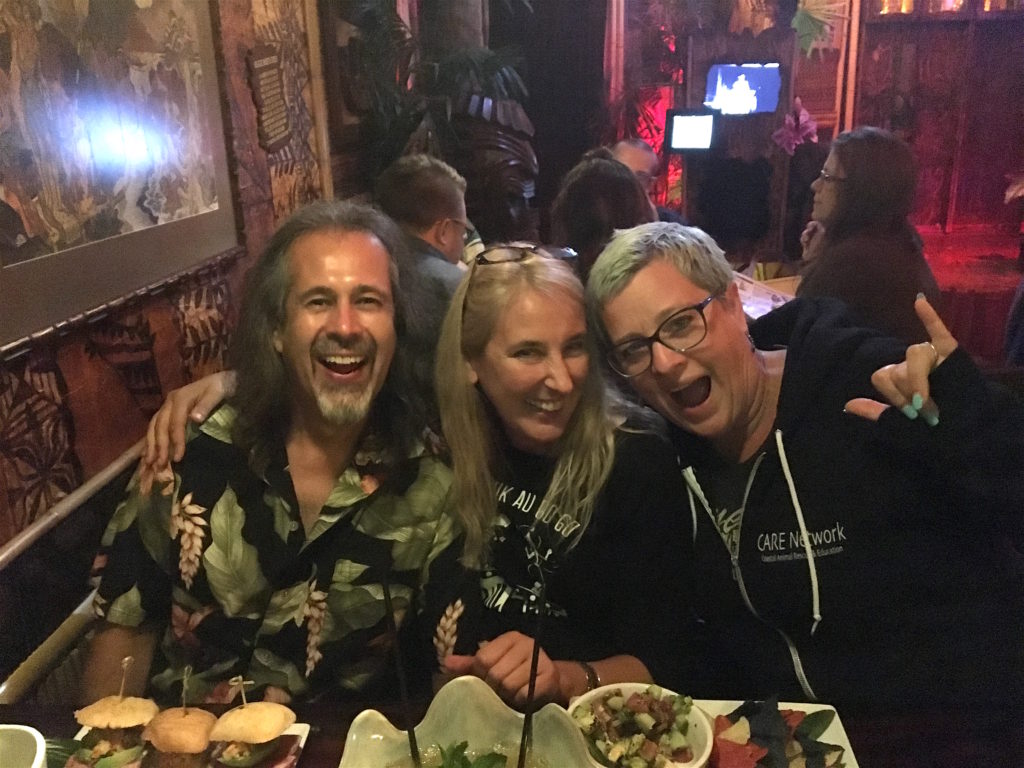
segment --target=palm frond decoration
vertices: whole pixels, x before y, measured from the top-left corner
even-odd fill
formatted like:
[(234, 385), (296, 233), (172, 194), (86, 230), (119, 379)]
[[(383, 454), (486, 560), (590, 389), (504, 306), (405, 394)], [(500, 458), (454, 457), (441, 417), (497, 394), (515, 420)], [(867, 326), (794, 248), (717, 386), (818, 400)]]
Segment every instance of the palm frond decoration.
[(835, 47), (835, 38), (834, 31), (844, 19), (848, 18), (848, 4), (846, 0), (800, 0), (790, 25), (796, 32), (801, 49), (808, 57), (814, 48)]
[(436, 62), (423, 64), (431, 70), (426, 78), (419, 78), (418, 83), (428, 96), (443, 96), (457, 102), (473, 94), (477, 94), (494, 99), (508, 99), (522, 101), (527, 97), (527, 89), (515, 66), (520, 63), (522, 57), (515, 48), (506, 48), (493, 51), (486, 48), (477, 48), (456, 51)]

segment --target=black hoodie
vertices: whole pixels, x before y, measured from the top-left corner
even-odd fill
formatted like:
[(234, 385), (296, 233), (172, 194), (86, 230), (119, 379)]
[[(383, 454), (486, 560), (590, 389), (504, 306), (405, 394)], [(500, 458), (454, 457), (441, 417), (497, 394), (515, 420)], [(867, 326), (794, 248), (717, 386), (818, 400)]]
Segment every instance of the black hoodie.
[[(876, 424), (843, 412), (845, 401), (857, 396), (877, 397), (869, 380), (877, 367), (904, 359), (904, 345), (853, 325), (842, 306), (828, 299), (798, 299), (754, 322), (750, 330), (758, 349), (788, 349), (775, 426), (759, 455), (733, 475), (739, 500), (750, 483), (745, 505), (724, 517), (708, 487), (713, 467), (724, 467), (705, 442), (677, 429), (673, 436), (687, 469), (691, 500), (699, 521), (695, 558), (698, 610), (706, 632), (709, 676), (692, 695), (719, 698), (746, 698), (780, 694), (783, 699), (818, 700), (852, 708), (886, 709), (1024, 701), (1024, 618), (1020, 556), (1024, 513), (1024, 414), (1008, 395), (990, 386), (962, 349), (953, 353), (929, 377), (941, 420), (934, 429), (890, 407)], [(720, 528), (732, 527), (736, 566), (733, 570)]]

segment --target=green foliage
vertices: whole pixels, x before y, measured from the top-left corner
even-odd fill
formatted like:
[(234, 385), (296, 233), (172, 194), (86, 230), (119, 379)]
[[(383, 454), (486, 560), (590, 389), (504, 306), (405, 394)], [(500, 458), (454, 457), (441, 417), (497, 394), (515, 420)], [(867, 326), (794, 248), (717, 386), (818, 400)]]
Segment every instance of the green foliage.
[(797, 10), (792, 19), (790, 25), (796, 32), (800, 48), (808, 56), (816, 43), (829, 41), (832, 30), (837, 25), (845, 18), (846, 3), (841, 0), (800, 0)]
[(203, 555), (206, 575), (212, 594), (223, 607), (225, 614), (230, 617), (262, 614), (262, 607), (255, 604), (259, 596), (267, 590), (268, 584), (260, 569), (258, 555), (255, 547), (244, 539), (242, 533), (245, 514), (238, 504), (234, 491), (229, 486), (215, 505), (210, 516), (210, 529), (211, 543)]
[(618, 140), (628, 138), (642, 138), (648, 141), (653, 137), (658, 137), (663, 129), (662, 116), (658, 110), (660, 96), (657, 90), (648, 86), (630, 85), (616, 101), (609, 106), (608, 125), (602, 133), (601, 140), (603, 144), (611, 144)]
[(479, 94), (495, 99), (525, 100), (527, 93), (526, 86), (515, 68), (522, 58), (515, 49), (508, 48), (495, 51), (485, 48), (459, 50), (434, 63), (425, 63), (423, 67), (434, 75), (424, 87), (428, 95), (436, 95), (455, 100), (474, 94)]
[(506, 765), (507, 759), (503, 754), (491, 753), (480, 756), (471, 762), (465, 753), (468, 747), (468, 742), (461, 742), (446, 749), (442, 746), (441, 751), (442, 762), (440, 768), (501, 768)]

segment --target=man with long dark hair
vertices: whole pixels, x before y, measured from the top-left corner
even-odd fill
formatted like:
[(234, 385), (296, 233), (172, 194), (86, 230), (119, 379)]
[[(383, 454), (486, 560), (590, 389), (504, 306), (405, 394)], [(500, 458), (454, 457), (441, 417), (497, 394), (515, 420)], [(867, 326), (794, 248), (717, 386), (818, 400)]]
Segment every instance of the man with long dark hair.
[[(103, 538), (110, 557), (95, 605), (105, 622), (92, 644), (82, 698), (89, 700), (119, 689), (121, 659), (128, 654), (137, 658), (125, 692), (151, 688), (160, 698), (177, 698), (187, 666), (192, 666), (189, 699), (228, 700), (236, 693), (228, 682), (236, 674), (254, 682), (255, 695), (285, 700), (331, 692), (387, 693), (389, 620), (385, 613), (384, 590), (390, 591), (397, 622), (412, 607), (431, 562), (455, 537), (448, 509), (449, 469), (423, 449), (426, 410), (418, 404), (422, 387), (410, 381), (404, 341), (408, 312), (397, 284), (404, 253), (401, 233), (389, 219), (369, 206), (324, 201), (300, 210), (281, 226), (250, 274), (231, 354), (238, 378), (235, 395), (193, 432), (182, 459), (164, 474), (141, 468)], [(153, 677), (148, 675), (161, 629), (163, 633)]]

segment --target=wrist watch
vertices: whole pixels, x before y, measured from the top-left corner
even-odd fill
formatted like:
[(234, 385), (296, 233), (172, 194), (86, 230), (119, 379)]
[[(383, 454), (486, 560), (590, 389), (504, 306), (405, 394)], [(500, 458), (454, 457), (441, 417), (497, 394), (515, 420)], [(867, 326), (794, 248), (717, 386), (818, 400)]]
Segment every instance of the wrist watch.
[(578, 661), (578, 663), (585, 673), (587, 681), (586, 693), (593, 690), (601, 685), (601, 680), (595, 668), (589, 663), (585, 661)]

